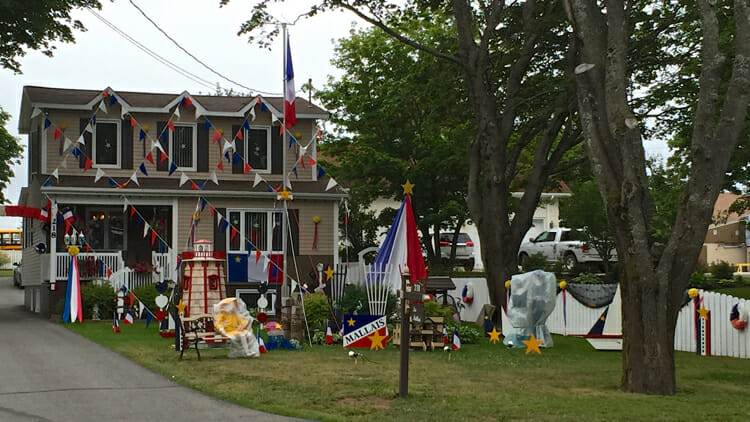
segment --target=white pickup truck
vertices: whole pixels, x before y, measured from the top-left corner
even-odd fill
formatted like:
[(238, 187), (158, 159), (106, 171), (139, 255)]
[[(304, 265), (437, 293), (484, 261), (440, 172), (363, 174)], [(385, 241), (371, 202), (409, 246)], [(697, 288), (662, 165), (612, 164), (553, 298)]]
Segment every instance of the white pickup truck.
[[(555, 228), (541, 233), (534, 238), (530, 238), (526, 241), (522, 243), (519, 249), (518, 261), (521, 268), (526, 259), (533, 254), (540, 253), (544, 254), (548, 261), (553, 262), (562, 259), (564, 266), (567, 270), (571, 270), (579, 263), (601, 263), (602, 260), (597, 251), (586, 243), (583, 239), (583, 232), (566, 228)], [(616, 261), (616, 256), (611, 256), (610, 261)], [(616, 252), (613, 249), (612, 254)]]

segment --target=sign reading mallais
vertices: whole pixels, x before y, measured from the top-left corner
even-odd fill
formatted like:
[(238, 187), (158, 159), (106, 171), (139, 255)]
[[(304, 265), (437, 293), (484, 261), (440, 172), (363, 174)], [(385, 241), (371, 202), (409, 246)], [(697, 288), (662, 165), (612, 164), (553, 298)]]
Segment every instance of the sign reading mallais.
[(386, 325), (386, 317), (379, 315), (344, 315), (343, 324), (344, 328), (343, 339), (343, 346), (346, 348), (358, 348), (383, 349), (389, 337)]

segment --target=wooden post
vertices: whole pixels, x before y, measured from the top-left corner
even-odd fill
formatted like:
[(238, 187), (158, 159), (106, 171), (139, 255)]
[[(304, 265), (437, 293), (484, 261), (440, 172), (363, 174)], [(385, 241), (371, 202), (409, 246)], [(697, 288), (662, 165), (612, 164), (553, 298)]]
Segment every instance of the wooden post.
[(401, 330), (400, 353), (399, 389), (399, 397), (406, 397), (408, 393), (408, 356), (410, 344), (409, 318), (407, 304), (406, 286), (410, 277), (408, 267), (407, 267), (401, 277), (400, 304)]

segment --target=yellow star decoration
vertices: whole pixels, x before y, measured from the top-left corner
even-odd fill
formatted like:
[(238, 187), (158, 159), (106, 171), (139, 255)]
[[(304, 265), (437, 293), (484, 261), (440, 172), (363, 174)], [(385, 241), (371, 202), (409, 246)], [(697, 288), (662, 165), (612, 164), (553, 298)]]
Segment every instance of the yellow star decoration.
[(703, 306), (700, 306), (702, 307), (698, 310), (699, 316), (699, 317), (705, 319), (707, 318), (710, 311)]
[(413, 195), (413, 189), (415, 185), (413, 184), (408, 180), (407, 180), (405, 184), (401, 185), (403, 188), (403, 194), (406, 195)]
[(374, 350), (383, 349), (385, 348), (383, 343), (386, 338), (386, 336), (381, 336), (378, 331), (374, 331), (369, 337), (371, 341), (371, 343), (370, 350)]
[(501, 332), (498, 332), (494, 326), (492, 331), (487, 333), (490, 337), (490, 341), (492, 341), (494, 345), (495, 344), (500, 340), (499, 335), (500, 337)]
[(178, 310), (178, 313), (183, 314), (186, 307), (186, 305), (180, 300), (179, 304), (176, 306)]
[(241, 262), (241, 258), (238, 256), (235, 257), (235, 262), (239, 263)]
[(324, 272), (326, 276), (326, 280), (328, 280), (332, 278), (334, 273), (334, 270), (330, 267), (328, 267)]
[(541, 354), (540, 345), (544, 341), (542, 340), (537, 340), (534, 335), (532, 333), (529, 340), (523, 340), (522, 342), (527, 346), (526, 350), (526, 354), (533, 352), (538, 353), (536, 354)]
[(291, 191), (290, 191), (285, 188), (279, 192), (280, 197), (284, 200), (288, 200), (290, 199)]
[(347, 322), (349, 326), (354, 326), (355, 324), (355, 320), (352, 319), (354, 318), (350, 318)]

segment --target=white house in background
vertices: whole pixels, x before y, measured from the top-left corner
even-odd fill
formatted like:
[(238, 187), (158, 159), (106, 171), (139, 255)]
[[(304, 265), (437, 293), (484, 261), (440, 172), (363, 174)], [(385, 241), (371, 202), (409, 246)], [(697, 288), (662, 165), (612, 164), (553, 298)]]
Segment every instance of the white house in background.
[(701, 265), (709, 265), (723, 261), (733, 265), (750, 261), (747, 243), (750, 237), (746, 235), (746, 222), (750, 215), (750, 210), (746, 211), (741, 214), (728, 213), (729, 208), (740, 195), (729, 193), (720, 193), (714, 206), (713, 221), (723, 221), (717, 224), (711, 224), (708, 229), (698, 261)]
[[(545, 230), (549, 228), (559, 227), (559, 202), (561, 198), (571, 197), (571, 193), (570, 189), (565, 183), (561, 182), (559, 186), (560, 192), (542, 192), (540, 201), (534, 213), (532, 226), (524, 237), (524, 239), (535, 236)], [(483, 263), (481, 257), (481, 244), (476, 226), (470, 222), (461, 227), (461, 232), (467, 233), (474, 243), (474, 248), (473, 253), (475, 260), (475, 269), (483, 270)], [(379, 212), (388, 207), (395, 209), (399, 208), (400, 202), (390, 199), (385, 199), (381, 198), (373, 202), (370, 207), (371, 211)], [(513, 192), (513, 198), (520, 198), (524, 192)], [(380, 241), (384, 238), (388, 228), (386, 226), (380, 236)]]

